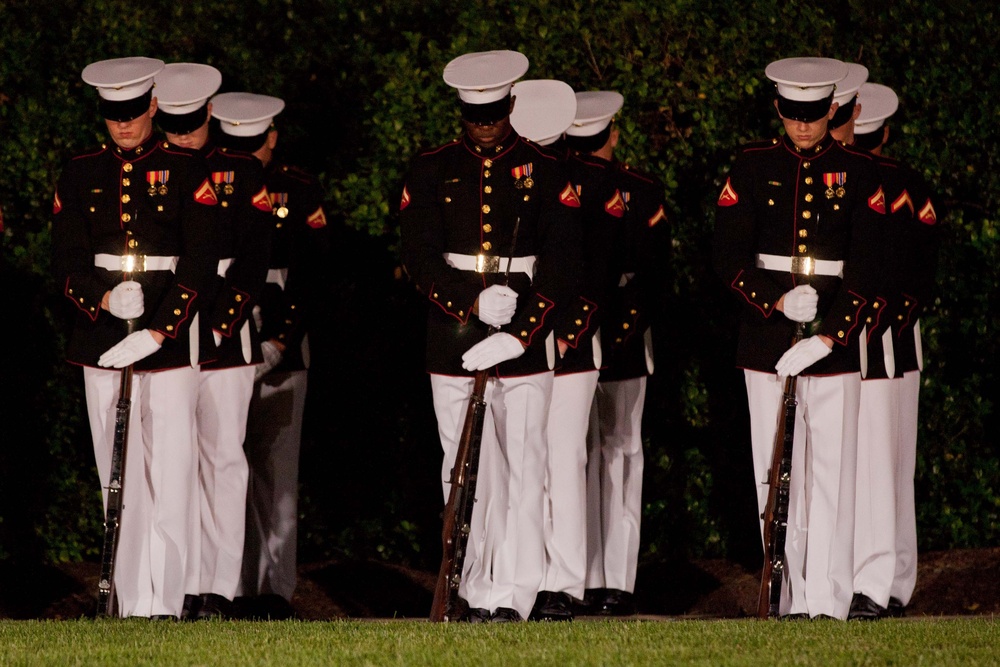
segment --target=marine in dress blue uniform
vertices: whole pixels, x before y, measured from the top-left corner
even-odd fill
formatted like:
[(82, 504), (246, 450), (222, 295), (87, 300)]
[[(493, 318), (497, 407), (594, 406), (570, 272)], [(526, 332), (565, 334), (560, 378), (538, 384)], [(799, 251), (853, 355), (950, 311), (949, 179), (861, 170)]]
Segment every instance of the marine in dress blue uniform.
[[(426, 360), (443, 450), (442, 481), (445, 499), (475, 372), (490, 368), (477, 497), (460, 593), (471, 606), (470, 620), (512, 621), (527, 618), (541, 584), (544, 564), (543, 491), (547, 457), (545, 434), (556, 352), (551, 333), (553, 313), (575, 295), (580, 259), (577, 214), (580, 202), (557, 155), (524, 139), (509, 125), (511, 83), (527, 71), (527, 58), (515, 51), (470, 53), (453, 60), (444, 70), (444, 81), (459, 91), (465, 133), (453, 142), (418, 155), (411, 165), (401, 199), (400, 212), (402, 260), (409, 277), (429, 301)], [(499, 326), (501, 332), (486, 337), (490, 325)], [(513, 248), (508, 285), (503, 282)], [(516, 247), (511, 241), (517, 223)]]
[(916, 171), (881, 153), (890, 131), (886, 122), (898, 109), (898, 96), (887, 86), (866, 83), (860, 88), (859, 103), (861, 107), (854, 133), (855, 146), (872, 151), (881, 171), (890, 223), (886, 267), (876, 301), (866, 315), (867, 336), (861, 340), (865, 375), (861, 387), (858, 446), (854, 592), (849, 618), (862, 620), (901, 615), (915, 588), (917, 553), (913, 479), (915, 474), (920, 369), (921, 365), (919, 311), (933, 296), (936, 257), (937, 215), (928, 184)]
[[(138, 57), (100, 61), (85, 68), (81, 77), (99, 90), (101, 110), (112, 141), (72, 158), (60, 177), (55, 198), (53, 228), (54, 270), (76, 312), (67, 354), (68, 361), (83, 367), (89, 416), (100, 480), (105, 488), (109, 482), (119, 376), (117, 369), (133, 364), (134, 371), (121, 529), (115, 580), (119, 615), (175, 618), (181, 614), (190, 535), (188, 521), (196, 459), (194, 420), (198, 378), (195, 335), (190, 328), (215, 269), (214, 212), (217, 202), (204, 161), (191, 152), (173, 147), (152, 131), (157, 102), (153, 94), (153, 78), (163, 67), (162, 61)], [(135, 319), (135, 333), (127, 334), (128, 319)]]
[(322, 191), (317, 181), (301, 170), (274, 158), (279, 134), (272, 121), (285, 106), (278, 97), (234, 91), (213, 97), (213, 113), (223, 130), (218, 139), (225, 149), (252, 153), (264, 166), (264, 179), (270, 201), (270, 247), (265, 281), (258, 304), (252, 311), (260, 337), (263, 360), (256, 368), (245, 445), (250, 470), (243, 566), (239, 594), (254, 601), (245, 607), (250, 615), (280, 618), (293, 614), (290, 603), (296, 584), (298, 470), (309, 361), (308, 327), (321, 288), (320, 277), (328, 241)]
[[(856, 344), (863, 327), (861, 316), (875, 294), (885, 228), (885, 196), (876, 164), (867, 153), (840, 144), (829, 135), (826, 125), (837, 109), (832, 101), (835, 85), (847, 75), (847, 66), (826, 58), (795, 58), (770, 63), (765, 74), (777, 84), (776, 106), (786, 131), (784, 138), (748, 144), (737, 156), (717, 202), (714, 250), (715, 268), (742, 307), (735, 364), (744, 370), (747, 387), (759, 512), (763, 513), (767, 495), (767, 481), (784, 377), (798, 375), (796, 420), (786, 556), (787, 585), (783, 586), (782, 614), (846, 619), (853, 586), (854, 504), (860, 365)], [(797, 322), (814, 323), (806, 338), (789, 348)]]
[(160, 112), (156, 119), (171, 143), (195, 151), (205, 159), (219, 204), (216, 208), (217, 271), (205, 292), (203, 309), (198, 318), (200, 361), (197, 419), (199, 459), (191, 519), (192, 532), (185, 611), (189, 618), (230, 616), (243, 562), (248, 467), (243, 449), (255, 364), (261, 362), (259, 335), (252, 319), (252, 310), (258, 303), (268, 268), (271, 210), (260, 161), (249, 153), (218, 147), (210, 137), (209, 123), (212, 107), (208, 100), (221, 86), (222, 74), (211, 66), (194, 63), (171, 63), (155, 76)]
[[(663, 187), (656, 179), (612, 158), (619, 134), (613, 125), (595, 128), (582, 121), (568, 131), (570, 145), (581, 160), (602, 167), (611, 183), (604, 188), (612, 197), (600, 203), (606, 214), (617, 218), (615, 237), (605, 249), (600, 335), (602, 364), (589, 419), (587, 466), (587, 538), (586, 609), (604, 615), (628, 615), (636, 612), (633, 597), (639, 550), (643, 461), (641, 428), (647, 377), (653, 371), (651, 313), (663, 298), (662, 284), (656, 277), (668, 260)], [(591, 97), (607, 93), (580, 92), (582, 107)]]

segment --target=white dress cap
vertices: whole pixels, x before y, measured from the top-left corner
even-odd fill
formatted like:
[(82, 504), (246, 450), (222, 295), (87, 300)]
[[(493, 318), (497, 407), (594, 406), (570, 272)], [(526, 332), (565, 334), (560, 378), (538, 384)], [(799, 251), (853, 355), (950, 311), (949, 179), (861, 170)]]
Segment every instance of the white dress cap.
[(465, 54), (454, 59), (445, 66), (443, 74), (444, 81), (450, 86), (457, 89), (461, 101), (472, 104), (486, 104), (501, 100), (509, 93), (512, 83), (525, 74), (529, 64), (527, 57), (516, 51), (498, 50)]
[(846, 63), (848, 70), (848, 74), (844, 79), (837, 83), (833, 101), (842, 106), (851, 101), (855, 96), (859, 89), (867, 80), (869, 72), (867, 68), (862, 65), (855, 63)]
[(212, 116), (219, 120), (222, 131), (226, 134), (238, 137), (253, 137), (264, 133), (269, 127), (274, 117), (282, 111), (285, 105), (283, 100), (271, 96), (242, 92), (229, 92), (217, 95), (211, 99), (212, 107)]
[(620, 93), (612, 91), (586, 91), (576, 93), (577, 106), (576, 115), (571, 126), (566, 130), (566, 134), (572, 136), (586, 137), (596, 135), (607, 127), (616, 113), (622, 108), (625, 99)]
[(573, 121), (576, 113), (577, 103), (573, 88), (564, 82), (556, 80), (525, 80), (513, 84), (511, 93), (515, 98), (514, 108), (510, 116), (510, 123), (518, 134), (542, 145), (550, 145), (560, 138)]
[(862, 108), (858, 118), (855, 122), (855, 134), (869, 134), (882, 127), (886, 119), (892, 116), (898, 110), (898, 95), (890, 88), (880, 84), (866, 83), (860, 87), (859, 96), (859, 102)]
[(222, 76), (218, 69), (208, 65), (195, 63), (172, 63), (166, 65), (154, 78), (159, 110), (165, 113), (178, 115), (194, 112), (201, 108), (205, 103), (221, 86)]
[(99, 61), (85, 67), (80, 76), (84, 82), (97, 88), (100, 97), (111, 102), (127, 101), (138, 98), (153, 88), (153, 77), (165, 67), (162, 60), (144, 57), (126, 57)]
[(765, 76), (776, 83), (778, 95), (789, 100), (805, 102), (819, 101), (829, 96), (834, 89), (836, 84), (844, 79), (848, 73), (847, 65), (837, 59), (809, 57), (786, 58), (770, 63), (765, 70)]

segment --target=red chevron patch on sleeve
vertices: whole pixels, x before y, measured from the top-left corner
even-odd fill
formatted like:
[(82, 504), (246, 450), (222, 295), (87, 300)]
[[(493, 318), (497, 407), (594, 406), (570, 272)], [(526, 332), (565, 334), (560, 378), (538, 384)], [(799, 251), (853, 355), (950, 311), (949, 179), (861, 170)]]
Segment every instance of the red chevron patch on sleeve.
[(926, 203), (917, 215), (918, 219), (925, 224), (932, 225), (936, 224), (937, 221), (936, 212), (929, 198)]
[(626, 209), (625, 204), (620, 191), (616, 190), (612, 198), (607, 201), (604, 206), (606, 212), (611, 215), (618, 218), (623, 217)]
[(566, 206), (574, 208), (578, 208), (582, 205), (576, 192), (571, 183), (567, 182), (567, 183), (563, 191), (559, 195), (559, 201)]
[(718, 199), (718, 206), (728, 207), (737, 204), (739, 200), (738, 194), (735, 191), (731, 184), (731, 180), (728, 177), (726, 183)]
[(214, 189), (214, 188), (207, 177), (194, 193), (194, 200), (198, 203), (206, 205), (216, 205), (218, 202)]
[(891, 205), (891, 212), (895, 213), (905, 206), (908, 206), (912, 216), (914, 213), (914, 206), (911, 198), (908, 192), (904, 189), (902, 193)]
[(324, 227), (327, 223), (323, 209), (320, 207), (308, 217), (306, 221), (310, 227), (316, 229)]
[(402, 192), (400, 204), (399, 209), (401, 211), (405, 210), (410, 203), (411, 197), (405, 184)]
[(648, 220), (648, 226), (651, 228), (658, 224), (660, 222), (666, 219), (666, 214), (662, 205), (660, 205), (657, 210), (655, 214)]
[(57, 191), (54, 196), (53, 209), (53, 214), (57, 214), (61, 212), (62, 208), (62, 204)]
[(270, 200), (269, 194), (265, 185), (258, 194), (256, 194), (252, 199), (252, 205), (257, 208), (270, 214), (273, 210)]
[(868, 198), (868, 204), (871, 209), (881, 214), (886, 214), (885, 196), (881, 186), (878, 189), (873, 195)]

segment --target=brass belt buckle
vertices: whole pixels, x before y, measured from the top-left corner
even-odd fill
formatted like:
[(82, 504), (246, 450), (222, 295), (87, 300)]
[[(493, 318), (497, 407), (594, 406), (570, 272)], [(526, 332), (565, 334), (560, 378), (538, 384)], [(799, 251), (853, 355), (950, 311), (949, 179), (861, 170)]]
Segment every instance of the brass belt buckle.
[(812, 257), (804, 256), (793, 256), (791, 259), (791, 272), (796, 274), (805, 275), (813, 275), (815, 268), (815, 264)]
[(122, 272), (127, 273), (144, 272), (146, 269), (146, 255), (125, 255), (121, 257), (121, 268)]
[(481, 273), (497, 273), (499, 270), (499, 264), (500, 260), (499, 256), (493, 256), (481, 254), (476, 255), (476, 272)]

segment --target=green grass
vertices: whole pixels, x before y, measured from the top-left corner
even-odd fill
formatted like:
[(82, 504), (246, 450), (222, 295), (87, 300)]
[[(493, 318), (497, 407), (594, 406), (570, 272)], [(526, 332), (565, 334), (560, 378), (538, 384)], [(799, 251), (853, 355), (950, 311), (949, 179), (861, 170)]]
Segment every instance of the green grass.
[(0, 621), (0, 665), (104, 665), (111, 667), (146, 665), (202, 665), (213, 667), (232, 665), (532, 665), (704, 665), (708, 666), (747, 665), (1000, 665), (1000, 620), (982, 617), (957, 619), (910, 619), (863, 624), (828, 621), (780, 623), (749, 620), (614, 621), (474, 626), (459, 624), (431, 624), (423, 621), (233, 622), (171, 623), (140, 620)]

